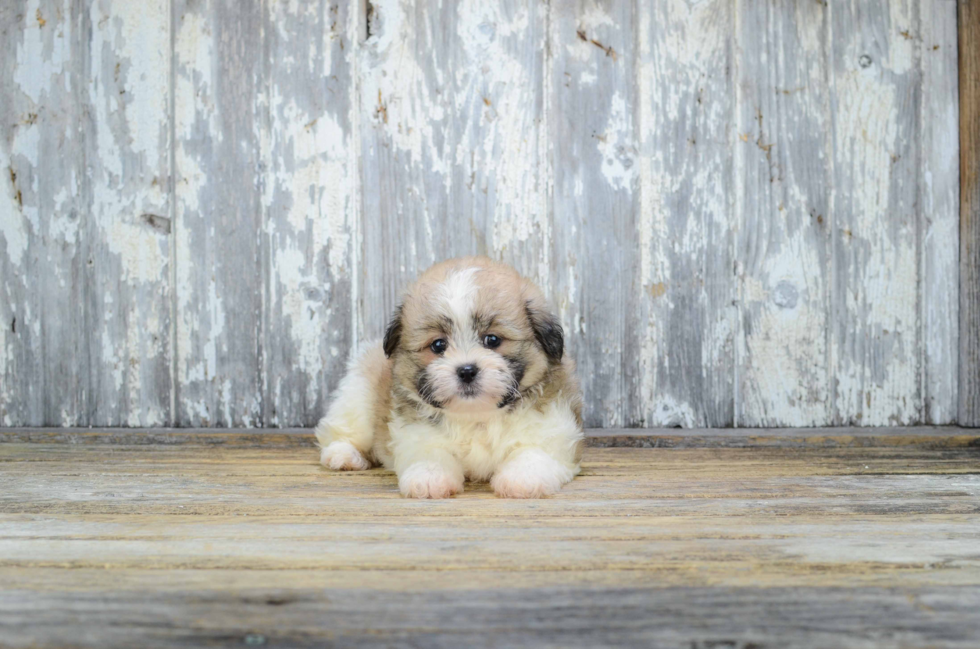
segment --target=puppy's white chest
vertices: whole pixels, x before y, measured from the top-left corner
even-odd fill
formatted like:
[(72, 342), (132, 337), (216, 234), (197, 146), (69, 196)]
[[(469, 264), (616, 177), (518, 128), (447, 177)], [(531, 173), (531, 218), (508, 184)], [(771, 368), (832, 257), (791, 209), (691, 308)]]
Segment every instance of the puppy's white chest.
[(461, 426), (456, 430), (454, 437), (455, 443), (454, 453), (463, 466), (464, 472), (469, 479), (478, 481), (488, 480), (507, 453), (507, 442), (505, 432), (499, 421), (491, 424), (480, 422)]
[(489, 479), (497, 465), (490, 448), (486, 443), (475, 441), (469, 445), (464, 455), (460, 459), (464, 468), (464, 472), (469, 479), (480, 481)]

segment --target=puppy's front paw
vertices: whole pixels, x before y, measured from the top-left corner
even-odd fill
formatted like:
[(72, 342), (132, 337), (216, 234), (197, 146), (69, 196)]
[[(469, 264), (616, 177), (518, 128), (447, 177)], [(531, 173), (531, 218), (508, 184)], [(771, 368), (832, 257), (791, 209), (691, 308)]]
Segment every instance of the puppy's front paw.
[(370, 462), (351, 443), (344, 441), (335, 441), (321, 449), (321, 458), (320, 460), (322, 465), (333, 470), (346, 470), (351, 471), (364, 470), (371, 467)]
[(428, 498), (435, 499), (447, 498), (463, 491), (463, 477), (461, 473), (455, 474), (439, 463), (433, 462), (418, 462), (408, 467), (399, 477), (399, 487), (402, 494), (407, 497), (424, 499)]
[(491, 480), (491, 487), (498, 496), (508, 498), (539, 498), (549, 496), (558, 492), (564, 484), (570, 481), (574, 475), (573, 471), (540, 449), (531, 449), (523, 452), (500, 467)]

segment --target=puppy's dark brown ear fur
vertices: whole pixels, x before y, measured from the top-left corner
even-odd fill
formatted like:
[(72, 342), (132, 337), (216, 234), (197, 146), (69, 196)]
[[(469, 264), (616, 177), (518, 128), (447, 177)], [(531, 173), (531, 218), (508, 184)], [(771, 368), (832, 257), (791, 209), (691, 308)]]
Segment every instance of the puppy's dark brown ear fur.
[(537, 340), (551, 363), (559, 363), (563, 355), (564, 345), (562, 328), (556, 316), (530, 300), (526, 304), (526, 312)]
[(386, 329), (383, 341), (383, 349), (386, 357), (390, 358), (399, 345), (402, 331), (402, 308), (400, 305), (393, 315)]

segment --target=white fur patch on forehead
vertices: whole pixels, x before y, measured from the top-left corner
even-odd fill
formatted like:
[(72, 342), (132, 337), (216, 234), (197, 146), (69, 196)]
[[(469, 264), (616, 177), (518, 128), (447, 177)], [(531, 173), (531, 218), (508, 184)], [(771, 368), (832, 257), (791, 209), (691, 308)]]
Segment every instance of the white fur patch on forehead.
[(474, 303), (476, 298), (477, 288), (475, 276), (480, 269), (475, 267), (471, 267), (458, 270), (449, 275), (441, 286), (439, 298), (447, 309), (453, 320), (459, 327), (470, 328)]

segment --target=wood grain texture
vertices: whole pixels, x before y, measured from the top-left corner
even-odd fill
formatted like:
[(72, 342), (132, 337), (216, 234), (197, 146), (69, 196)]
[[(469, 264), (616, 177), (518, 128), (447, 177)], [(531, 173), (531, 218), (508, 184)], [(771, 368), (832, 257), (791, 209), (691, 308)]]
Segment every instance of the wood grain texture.
[(797, 425), (804, 426), (826, 425), (832, 421), (829, 331), (833, 330), (830, 307), (831, 248), (830, 244), (831, 148), (831, 118), (827, 63), (828, 5), (816, 2), (783, 5), (773, 2), (747, 2), (736, 7), (736, 37), (740, 54), (736, 68), (737, 117), (735, 149), (736, 165), (737, 252), (740, 325), (736, 371), (738, 378), (737, 420), (739, 426)]
[(732, 27), (736, 8), (729, 2), (712, 2), (693, 4), (683, 2), (639, 3), (638, 36), (640, 66), (638, 75), (642, 154), (640, 160), (641, 215), (639, 225), (641, 286), (635, 289), (641, 296), (640, 400), (647, 426), (732, 426), (735, 422), (735, 338), (737, 325), (735, 308), (732, 146), (735, 91), (733, 74), (736, 57)]
[[(565, 586), (519, 590), (506, 586), (483, 591), (410, 593), (315, 587), (284, 589), (278, 579), (267, 586), (204, 592), (179, 587), (157, 594), (126, 590), (66, 593), (13, 590), (0, 594), (0, 608), (9, 609), (10, 647), (29, 646), (37, 637), (54, 646), (163, 647), (186, 646), (392, 647), (473, 648), (512, 647), (655, 647), (659, 648), (726, 647), (860, 648), (877, 646), (974, 648), (979, 631), (973, 613), (979, 602), (974, 587), (848, 588), (672, 588), (628, 587), (613, 589)], [(73, 624), (78, 619), (114, 620), (96, 631)], [(142, 578), (155, 586), (164, 576), (152, 571)], [(210, 579), (220, 581), (226, 571), (216, 571)]]
[(544, 166), (543, 94), (545, 5), (531, 0), (443, 3), (426, 0), (387, 0), (371, 4), (370, 33), (360, 52), (360, 121), (363, 218), (360, 227), (358, 326), (360, 340), (378, 338), (398, 302), (401, 290), (431, 264), (454, 255), (484, 254), (508, 261), (546, 287), (550, 286), (548, 256), (549, 233)]
[(919, 237), (916, 186), (903, 180), (916, 172), (920, 144), (917, 137), (918, 112), (922, 96), (917, 81), (917, 58), (912, 36), (919, 26), (911, 3), (895, 2), (871, 11), (863, 2), (845, 2), (831, 7), (830, 48), (832, 78), (831, 105), (834, 114), (832, 230), (834, 281), (831, 295), (834, 332), (832, 342), (835, 424), (890, 425), (911, 423), (922, 419), (917, 349), (921, 287), (918, 281)]
[(261, 241), (263, 227), (261, 154), (263, 118), (258, 99), (264, 88), (264, 15), (260, 4), (218, 0), (203, 2), (174, 1), (174, 100), (176, 221), (174, 225), (176, 265), (176, 424), (183, 426), (258, 426), (263, 424), (263, 348), (262, 329), (264, 269)]
[(104, 0), (78, 3), (5, 3), (1, 10), (7, 61), (21, 64), (4, 66), (3, 137), (0, 158), (5, 177), (0, 222), (5, 243), (2, 259), (3, 325), (0, 335), (0, 422), (33, 421), (66, 425), (166, 425), (170, 419), (169, 144), (169, 87), (166, 72), (170, 57), (169, 4), (164, 1), (144, 3), (138, 10), (129, 4)]
[[(964, 449), (980, 447), (980, 433), (972, 429), (949, 426), (925, 426), (921, 427), (873, 427), (775, 428), (681, 429), (675, 428), (617, 429), (613, 428), (585, 429), (586, 446), (600, 448), (739, 448), (770, 447), (774, 448), (907, 447), (919, 446), (931, 449)], [(152, 428), (99, 428), (76, 429), (54, 428), (0, 428), (0, 443), (62, 444), (77, 445), (136, 445), (155, 446), (188, 445), (222, 446), (228, 448), (315, 448), (317, 443), (310, 429), (290, 428), (267, 431), (248, 429)]]
[[(974, 161), (976, 48), (956, 46), (957, 5), (965, 44), (976, 19), (970, 1), (916, 0), (780, 3), (769, 0), (506, 0), (501, 2), (388, 0), (366, 3), (154, 0), (139, 6), (117, 0), (0, 2), (3, 53), (0, 80), (0, 425), (309, 426), (322, 414), (351, 351), (380, 334), (404, 287), (425, 267), (447, 256), (480, 253), (507, 261), (540, 283), (560, 315), (583, 382), (588, 426), (775, 426), (979, 424), (977, 184)], [(961, 116), (963, 177), (956, 174)]]
[(920, 237), (920, 390), (922, 402), (921, 423), (935, 424), (957, 421), (959, 347), (959, 290), (955, 288), (958, 262), (957, 247), (951, 244), (958, 239), (959, 163), (958, 121), (957, 56), (952, 47), (957, 20), (954, 4), (943, 0), (919, 0), (919, 36), (914, 42), (917, 49), (922, 97), (919, 116), (920, 158), (916, 176), (920, 179), (917, 202)]
[[(91, 0), (82, 4), (79, 19), (82, 40), (78, 59), (87, 96), (79, 130), (84, 138), (84, 207), (77, 237), (85, 243), (84, 287), (67, 298), (81, 304), (87, 315), (82, 329), (75, 334), (87, 336), (87, 345), (74, 351), (74, 362), (87, 370), (83, 424), (98, 423), (117, 426), (159, 426), (171, 423), (171, 280), (170, 103), (170, 1), (152, 0), (135, 4), (122, 0)], [(57, 392), (57, 382), (48, 389)]]
[(399, 498), (393, 474), (381, 470), (337, 474), (318, 467), (314, 448), (229, 447), (206, 444), (131, 446), (0, 443), (0, 624), (8, 646), (159, 646), (277, 642), (287, 645), (480, 646), (758, 646), (762, 647), (975, 646), (980, 637), (975, 611), (980, 575), (976, 552), (979, 457), (976, 448), (899, 447), (798, 449), (587, 449), (582, 474), (555, 497), (534, 502), (496, 499), (485, 485), (468, 485), (465, 493), (448, 501), (412, 501)]
[(354, 66), (357, 4), (321, 1), (308, 3), (271, 2), (265, 5), (263, 36), (265, 40), (264, 88), (258, 91), (259, 109), (268, 115), (262, 131), (263, 259), (265, 278), (262, 331), (263, 367), (263, 423), (267, 426), (313, 426), (327, 408), (327, 397), (341, 378), (354, 339), (352, 306), (356, 207), (355, 105)]
[(975, 0), (960, 0), (958, 4), (959, 62), (959, 93), (960, 195), (959, 214), (960, 218), (959, 301), (959, 386), (958, 419), (963, 425), (980, 426), (980, 6)]
[(585, 392), (590, 395), (582, 412), (587, 426), (643, 424), (633, 413), (640, 336), (635, 305), (639, 302), (637, 229), (639, 144), (636, 117), (634, 6), (630, 0), (556, 2), (550, 21), (548, 47), (552, 55), (549, 94), (549, 121), (553, 177), (554, 253), (553, 287), (558, 309)]
[(0, 234), (3, 240), (0, 273), (0, 420), (5, 426), (23, 422), (74, 424), (84, 420), (85, 366), (75, 362), (76, 347), (84, 343), (76, 332), (84, 327), (83, 304), (71, 296), (81, 293), (84, 254), (78, 235), (80, 221), (84, 221), (82, 143), (78, 129), (82, 105), (79, 70), (73, 63), (80, 51), (77, 20), (69, 2), (34, 2), (21, 5), (7, 2), (0, 5), (0, 25), (4, 61), (30, 61), (31, 65), (0, 65), (0, 131), (3, 135), (0, 144), (0, 200)]

